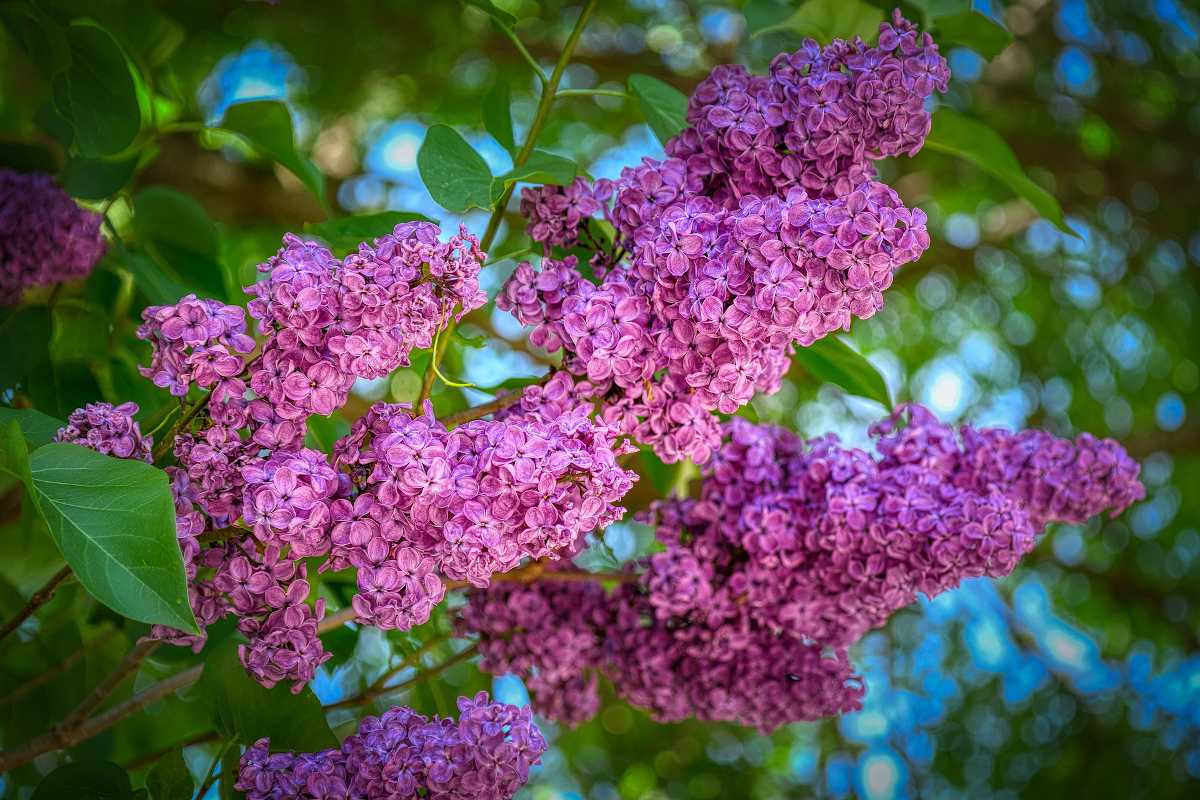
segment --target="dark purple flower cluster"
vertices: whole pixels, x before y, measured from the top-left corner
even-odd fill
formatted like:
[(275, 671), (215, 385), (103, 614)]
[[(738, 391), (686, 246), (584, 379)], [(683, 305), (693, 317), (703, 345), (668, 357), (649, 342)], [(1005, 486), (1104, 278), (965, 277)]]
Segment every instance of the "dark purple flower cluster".
[[(540, 711), (575, 723), (596, 708), (588, 671), (606, 674), (625, 698), (668, 720), (690, 716), (746, 721), (763, 728), (852, 708), (863, 688), (850, 674), (844, 650), (921, 594), (932, 597), (970, 577), (1007, 575), (1035, 544), (1038, 531), (1049, 521), (1080, 522), (1108, 509), (1117, 514), (1143, 495), (1136, 465), (1116, 442), (1082, 435), (1073, 443), (1036, 430), (1017, 433), (945, 426), (920, 406), (905, 406), (872, 428), (879, 456), (841, 447), (832, 435), (806, 442), (788, 431), (735, 418), (724, 425), (725, 440), (705, 467), (698, 497), (657, 502), (650, 517), (666, 550), (646, 559), (639, 587), (624, 586), (613, 597), (592, 586), (499, 586), (475, 594), (462, 616), (462, 629), (481, 633), (485, 669), (525, 675)], [(795, 705), (786, 699), (798, 683), (805, 687)]]
[(612, 682), (621, 698), (646, 709), (659, 721), (672, 722), (690, 718), (736, 722), (768, 731), (788, 722), (813, 720), (858, 709), (864, 686), (844, 653), (778, 634), (755, 624), (750, 609), (736, 604), (725, 617), (681, 614), (667, 618), (656, 614), (654, 589), (627, 584), (608, 595), (598, 584), (546, 581), (527, 585), (499, 583), (485, 591), (475, 591), (461, 612), (460, 630), (480, 636), (481, 667), (494, 674), (517, 673), (525, 679), (537, 713), (572, 726), (593, 717), (600, 707), (596, 678), (602, 675)]
[(41, 173), (24, 174), (0, 167), (0, 305), (16, 304), (26, 288), (51, 285), (86, 277), (105, 252), (106, 244), (101, 232), (102, 215), (80, 208), (48, 175)]
[(597, 181), (594, 185), (580, 176), (567, 186), (549, 184), (522, 189), (520, 211), (529, 221), (528, 232), (532, 240), (541, 243), (548, 248), (555, 246), (566, 248), (573, 247), (580, 242), (581, 229), (587, 219), (601, 212), (610, 197), (612, 185), (608, 181)]
[(404, 707), (395, 707), (379, 717), (364, 716), (357, 733), (347, 738), (338, 749), (329, 749), (314, 754), (270, 753), (268, 739), (260, 740), (242, 754), (236, 788), (246, 793), (247, 800), (387, 800), (422, 797), (431, 800), (508, 800), (527, 782), (530, 767), (538, 763), (547, 746), (528, 709), (492, 702), (483, 691), (472, 698), (458, 698), (459, 720), (426, 717)]
[(464, 230), (446, 242), (439, 241), (439, 227), (426, 221), (397, 224), (394, 232), (360, 248), (339, 262), (325, 246), (288, 235), (280, 252), (260, 268), (271, 276), (246, 290), (255, 296), (248, 306), (261, 334), (268, 336), (260, 359), (252, 366), (250, 385), (282, 420), (303, 420), (310, 414), (328, 415), (344, 404), (355, 378), (378, 378), (407, 363), (412, 348), (429, 348), (438, 329), (488, 301), (479, 288), (477, 274), (485, 259), (476, 239)]
[(103, 402), (89, 404), (69, 414), (67, 425), (57, 431), (54, 441), (81, 445), (107, 455), (150, 462), (153, 443), (152, 437), (142, 435), (138, 424), (133, 418), (138, 412), (137, 404), (129, 402), (116, 406)]
[(614, 226), (631, 264), (606, 264), (599, 286), (581, 276), (573, 260), (544, 259), (540, 269), (520, 264), (496, 305), (536, 328), (531, 341), (549, 350), (564, 350), (564, 367), (589, 382), (584, 390), (603, 401), (601, 415), (615, 429), (649, 445), (667, 463), (687, 457), (702, 463), (721, 440), (712, 412), (733, 413), (757, 392), (776, 392), (796, 346), (805, 346), (878, 311), (896, 270), (919, 257), (929, 245), (924, 212), (906, 208), (892, 189), (874, 180), (869, 160), (919, 150), (930, 124), (922, 103), (936, 89), (944, 90), (949, 71), (932, 41), (899, 17), (882, 27), (880, 47), (837, 41), (823, 50), (810, 42), (798, 53), (778, 57), (769, 76), (752, 76), (740, 66), (718, 67), (697, 89), (689, 105), (689, 127), (667, 144), (668, 159), (625, 169), (617, 181), (529, 192), (521, 207), (530, 219), (530, 236), (549, 245), (574, 244), (582, 215), (601, 209)]
[(875, 174), (869, 161), (903, 154), (914, 155), (921, 147), (932, 123), (924, 101), (935, 91), (946, 92), (950, 69), (929, 34), (922, 35), (896, 10), (890, 23), (881, 24), (878, 45), (870, 47), (860, 40), (835, 40), (824, 49), (810, 39), (797, 52), (780, 54), (772, 61), (768, 75), (756, 76), (737, 64), (718, 67), (695, 90), (689, 102), (688, 121), (692, 127), (668, 146), (668, 155), (686, 161), (689, 172), (702, 177), (709, 192), (720, 201), (749, 194), (780, 194), (797, 185), (814, 197), (841, 197)]
[(490, 420), (476, 420), (448, 431), (430, 412), (415, 417), (405, 405), (376, 404), (336, 446), (336, 465), (349, 471), (358, 493), (355, 499), (337, 499), (331, 511), (334, 522), (329, 568), (357, 567), (359, 591), (353, 602), (361, 620), (385, 628), (408, 628), (425, 620), (444, 592), (440, 576), (486, 587), (492, 575), (514, 569), (524, 559), (555, 558), (574, 552), (586, 534), (619, 519), (625, 510), (617, 504), (630, 488), (635, 474), (618, 466), (615, 458), (625, 450), (588, 417), (588, 407), (572, 398), (573, 384), (565, 373), (557, 373), (545, 387), (530, 387), (518, 405)]

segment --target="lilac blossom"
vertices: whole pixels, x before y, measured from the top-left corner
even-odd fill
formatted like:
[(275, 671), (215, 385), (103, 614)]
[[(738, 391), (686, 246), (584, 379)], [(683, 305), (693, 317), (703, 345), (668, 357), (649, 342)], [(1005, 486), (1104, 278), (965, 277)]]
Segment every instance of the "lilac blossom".
[(313, 754), (285, 752), (270, 753), (268, 739), (259, 740), (242, 754), (236, 787), (250, 800), (273, 800), (277, 798), (320, 798), (324, 800), (382, 800), (386, 798), (425, 797), (434, 800), (508, 800), (527, 782), (531, 765), (537, 764), (547, 745), (534, 723), (529, 709), (492, 702), (484, 691), (471, 698), (458, 698), (459, 719), (428, 718), (405, 707), (395, 707), (378, 717), (368, 716), (360, 720), (358, 732), (346, 738), (340, 747)]
[(53, 441), (77, 444), (114, 457), (150, 462), (153, 443), (152, 437), (142, 435), (138, 423), (133, 419), (138, 411), (137, 403), (128, 402), (117, 406), (103, 402), (89, 404), (69, 414), (67, 425), (57, 431)]
[(82, 208), (56, 184), (51, 176), (41, 173), (23, 174), (0, 167), (0, 306), (18, 303), (25, 289), (76, 280), (86, 277), (105, 253), (106, 244), (101, 232), (101, 215)]

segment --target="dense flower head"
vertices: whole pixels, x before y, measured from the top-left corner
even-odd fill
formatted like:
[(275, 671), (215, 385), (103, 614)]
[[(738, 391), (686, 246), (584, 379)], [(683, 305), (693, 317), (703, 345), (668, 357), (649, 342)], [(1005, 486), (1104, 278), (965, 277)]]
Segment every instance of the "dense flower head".
[(573, 398), (572, 380), (560, 372), (544, 386), (529, 388), (520, 403), (491, 420), (475, 420), (449, 431), (430, 414), (413, 415), (405, 405), (376, 404), (335, 447), (336, 465), (348, 471), (359, 495), (334, 501), (330, 568), (357, 567), (359, 588), (354, 604), (362, 619), (384, 627), (407, 628), (424, 621), (443, 593), (439, 575), (485, 587), (494, 574), (515, 568), (523, 559), (556, 558), (576, 547), (587, 533), (619, 519), (625, 510), (616, 504), (628, 492), (635, 474), (618, 466), (615, 458), (624, 451), (605, 428), (588, 419), (588, 405)]
[(612, 182), (601, 180), (592, 183), (579, 176), (568, 186), (550, 185), (522, 188), (520, 208), (522, 214), (529, 220), (528, 233), (531, 239), (548, 247), (555, 246), (570, 248), (580, 242), (581, 228), (588, 219), (601, 211), (612, 190)]
[(439, 240), (440, 228), (429, 222), (408, 222), (339, 261), (325, 246), (288, 234), (280, 251), (259, 269), (270, 276), (246, 289), (254, 298), (248, 306), (261, 334), (268, 336), (261, 358), (252, 364), (250, 386), (282, 420), (301, 420), (312, 414), (328, 415), (344, 404), (356, 378), (379, 378), (408, 363), (411, 349), (431, 347), (436, 331), (450, 320), (482, 306), (487, 296), (479, 289), (477, 275), (485, 259), (476, 239), (464, 230), (444, 243)]
[(193, 294), (188, 294), (173, 305), (149, 306), (142, 313), (143, 324), (138, 328), (137, 335), (152, 344), (152, 359), (150, 367), (139, 367), (139, 371), (161, 388), (168, 388), (173, 395), (184, 397), (192, 385), (210, 389), (217, 387), (230, 388), (246, 367), (244, 355), (254, 350), (254, 340), (248, 335), (244, 308), (209, 299), (199, 299)]
[(241, 472), (246, 485), (242, 516), (262, 544), (289, 548), (294, 555), (306, 557), (326, 555), (330, 550), (331, 506), (340, 490), (345, 488), (324, 453), (306, 448), (295, 451), (276, 451), (267, 458), (246, 465)]
[[(874, 180), (870, 160), (918, 151), (930, 126), (924, 100), (935, 90), (945, 91), (948, 71), (932, 40), (898, 15), (882, 26), (879, 47), (838, 40), (822, 50), (810, 40), (799, 52), (777, 58), (769, 75), (754, 76), (741, 66), (718, 66), (697, 88), (689, 102), (688, 127), (667, 143), (667, 159), (626, 168), (616, 181), (528, 190), (522, 205), (534, 239), (547, 245), (541, 268), (519, 264), (496, 303), (534, 327), (530, 342), (551, 351), (563, 350), (565, 368), (586, 381), (608, 424), (654, 449), (667, 463), (686, 457), (703, 462), (719, 440), (712, 412), (733, 413), (757, 392), (776, 392), (793, 352), (878, 311), (896, 270), (921, 256), (929, 245), (925, 213), (905, 207), (893, 189)], [(574, 258), (552, 259), (551, 245), (572, 246), (584, 216), (602, 212), (616, 229), (618, 254), (600, 253), (599, 282), (583, 277)]]
[(51, 176), (43, 173), (20, 173), (0, 167), (0, 306), (17, 303), (25, 289), (85, 278), (105, 252), (106, 244), (101, 232), (101, 215), (82, 208), (56, 184)]
[(81, 445), (106, 455), (150, 462), (153, 443), (152, 437), (142, 434), (138, 424), (133, 418), (138, 412), (137, 403), (128, 402), (117, 406), (104, 402), (88, 404), (70, 414), (66, 425), (57, 431), (54, 441)]
[(827, 649), (794, 637), (782, 637), (755, 624), (747, 608), (735, 609), (729, 617), (660, 616), (642, 586), (627, 584), (609, 595), (596, 584), (556, 581), (550, 579), (529, 585), (498, 583), (484, 591), (472, 592), (469, 603), (460, 611), (460, 631), (480, 635), (481, 667), (495, 674), (516, 673), (526, 681), (535, 710), (549, 718), (572, 725), (591, 719), (600, 707), (596, 677), (606, 676), (623, 699), (650, 712), (657, 721), (672, 722), (690, 718), (752, 725), (766, 732), (789, 722), (812, 720), (858, 709), (864, 686), (843, 652)]
[(480, 634), (484, 669), (523, 675), (539, 712), (573, 724), (590, 716), (596, 709), (595, 675), (604, 674), (623, 698), (665, 721), (693, 718), (739, 721), (765, 729), (854, 709), (864, 690), (846, 658), (845, 649), (921, 594), (932, 597), (970, 577), (1007, 575), (1034, 546), (1039, 529), (1049, 520), (1078, 522), (1107, 509), (1117, 513), (1143, 495), (1135, 464), (1115, 442), (1082, 435), (1073, 443), (1036, 430), (1018, 433), (946, 426), (920, 406), (903, 406), (872, 429), (878, 454), (841, 446), (833, 435), (807, 441), (784, 429), (733, 418), (723, 426), (723, 439), (705, 466), (698, 496), (659, 501), (648, 515), (665, 550), (643, 560), (637, 585), (625, 584), (610, 596), (596, 586), (571, 584), (498, 585), (474, 594), (460, 615), (460, 630)]
[(547, 749), (545, 740), (533, 722), (529, 709), (492, 702), (484, 691), (471, 698), (458, 698), (459, 719), (429, 718), (404, 707), (395, 707), (378, 717), (368, 716), (360, 720), (359, 729), (338, 747), (313, 754), (285, 752), (270, 753), (268, 739), (261, 739), (242, 754), (236, 787), (250, 800), (278, 800), (282, 798), (309, 798), (316, 800), (377, 800), (423, 797), (433, 800), (508, 800), (527, 782), (530, 769)]

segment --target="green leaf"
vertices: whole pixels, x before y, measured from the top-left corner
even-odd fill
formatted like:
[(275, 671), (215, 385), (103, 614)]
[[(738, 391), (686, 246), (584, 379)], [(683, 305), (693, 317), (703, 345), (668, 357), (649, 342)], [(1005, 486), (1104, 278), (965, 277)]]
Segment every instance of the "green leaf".
[(189, 289), (158, 265), (149, 257), (139, 253), (128, 253), (122, 263), (132, 273), (137, 289), (154, 305), (170, 305), (176, 303), (180, 298), (189, 293)]
[(748, 0), (742, 8), (742, 14), (745, 20), (747, 32), (752, 36), (756, 35), (759, 31), (773, 27), (784, 21), (791, 15), (793, 10), (791, 4), (781, 0)]
[(837, 385), (849, 393), (875, 400), (890, 410), (892, 405), (886, 382), (876, 368), (863, 356), (837, 337), (828, 336), (807, 347), (798, 347), (793, 363), (819, 381)]
[(510, 153), (515, 153), (516, 147), (511, 114), (511, 93), (508, 83), (499, 79), (485, 95), (482, 102), (482, 120), (485, 130)]
[(52, 360), (57, 363), (75, 362), (90, 363), (105, 362), (109, 358), (110, 323), (103, 310), (83, 301), (68, 299), (56, 303), (52, 311), (52, 333), (48, 345)]
[(525, 163), (494, 179), (491, 192), (493, 203), (497, 202), (505, 190), (514, 183), (521, 182), (540, 184), (566, 185), (573, 181), (578, 172), (578, 166), (570, 159), (540, 150), (534, 150)]
[(119, 153), (133, 143), (141, 128), (141, 112), (133, 69), (115, 39), (104, 29), (92, 23), (76, 22), (66, 29), (71, 58), (70, 65), (55, 77), (55, 101), (59, 111), (72, 125), (75, 131), (75, 145), (84, 156), (101, 156)]
[(418, 168), (422, 179), (434, 200), (450, 211), (461, 212), (471, 208), (489, 209), (492, 204), (492, 175), (484, 159), (453, 129), (443, 124), (430, 127), (417, 155)]
[(84, 587), (101, 602), (126, 617), (151, 624), (162, 624), (193, 633), (198, 630), (189, 604), (184, 566), (176, 537), (174, 504), (166, 474), (149, 463), (107, 456), (77, 445), (50, 443), (35, 450), (29, 455), (30, 493), (58, 547)]
[(147, 775), (146, 784), (151, 800), (190, 800), (195, 791), (195, 784), (183, 758), (182, 748), (175, 748), (158, 760)]
[(125, 770), (116, 764), (106, 761), (84, 760), (71, 762), (56, 769), (44, 778), (32, 795), (32, 800), (130, 800), (134, 794), (129, 777)]
[(1011, 33), (1000, 24), (991, 18), (974, 10), (936, 18), (936, 39), (940, 45), (957, 44), (970, 48), (989, 60), (999, 55), (1013, 40)]
[(305, 446), (330, 454), (336, 441), (350, 433), (350, 425), (343, 417), (336, 413), (328, 417), (317, 415), (310, 415), (307, 420), (307, 430), (305, 440)]
[(673, 87), (655, 78), (640, 74), (633, 74), (628, 79), (628, 91), (636, 97), (643, 116), (661, 143), (665, 145), (668, 140), (688, 127), (686, 122), (688, 97)]
[(14, 419), (0, 422), (0, 470), (29, 487), (31, 480), (28, 458), (28, 448), (25, 435), (18, 421)]
[(156, 186), (140, 190), (134, 198), (134, 230), (139, 244), (173, 277), (199, 294), (221, 299), (226, 297), (224, 275), (219, 260), (219, 235), (216, 227), (204, 210), (193, 198), (172, 189)]
[(489, 0), (462, 0), (465, 4), (475, 7), (481, 10), (499, 24), (508, 28), (512, 28), (516, 22), (516, 18), (511, 14), (497, 7)]
[(114, 159), (92, 158), (81, 156), (72, 156), (68, 161), (59, 181), (66, 192), (74, 197), (86, 200), (99, 200), (107, 198), (115, 194), (126, 185), (133, 176), (139, 160), (138, 153), (127, 157)]
[(52, 441), (60, 428), (65, 426), (64, 422), (34, 409), (22, 409), (0, 408), (0, 425), (6, 425), (10, 422), (16, 422), (25, 440), (32, 449)]
[(327, 207), (324, 176), (310, 160), (300, 155), (296, 149), (291, 113), (282, 102), (270, 100), (258, 100), (234, 104), (227, 109), (220, 127), (244, 138), (263, 155), (275, 161), (293, 173), (317, 198), (323, 207)]
[(931, 133), (926, 138), (925, 146), (935, 151), (950, 154), (971, 162), (1008, 185), (1013, 192), (1025, 200), (1042, 216), (1066, 233), (1075, 234), (1066, 224), (1061, 207), (1055, 198), (1026, 175), (1012, 150), (996, 131), (985, 124), (947, 108), (942, 108), (933, 113)]
[(328, 725), (320, 704), (310, 688), (293, 695), (286, 684), (278, 684), (269, 690), (250, 677), (238, 658), (236, 641), (230, 639), (209, 655), (197, 687), (197, 694), (208, 707), (215, 726), (223, 737), (248, 745), (263, 737), (269, 738), (272, 751), (291, 750), (315, 752), (328, 747), (338, 747), (338, 742)]
[(385, 211), (378, 213), (338, 218), (315, 224), (305, 224), (305, 231), (318, 236), (326, 242), (335, 253), (355, 251), (359, 243), (370, 242), (376, 238), (392, 233), (396, 225), (412, 221), (436, 222), (421, 213), (394, 211)]
[(885, 19), (883, 11), (860, 0), (808, 0), (789, 16), (773, 24), (767, 25), (756, 31), (755, 36), (777, 31), (790, 31), (826, 44), (837, 38), (850, 40), (859, 35), (866, 41), (872, 41), (877, 37), (879, 24)]

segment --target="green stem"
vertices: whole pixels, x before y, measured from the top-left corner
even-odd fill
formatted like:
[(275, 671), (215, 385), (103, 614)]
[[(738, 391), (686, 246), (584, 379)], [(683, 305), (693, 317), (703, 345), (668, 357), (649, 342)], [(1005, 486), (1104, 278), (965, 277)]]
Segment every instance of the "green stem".
[(629, 95), (625, 92), (620, 90), (596, 89), (564, 89), (557, 92), (555, 97), (560, 98), (580, 96), (590, 96), (611, 97), (624, 99), (628, 99)]
[[(534, 151), (538, 137), (548, 118), (560, 82), (585, 26), (597, 4), (598, 0), (589, 0), (582, 11), (565, 44), (553, 71), (543, 86), (537, 110), (525, 141), (513, 160), (514, 168), (524, 165)], [(496, 204), (480, 242), (481, 249), (485, 252), (491, 247), (497, 234), (515, 184), (509, 184)], [(424, 374), (421, 389), (417, 403), (418, 409), (429, 398), (437, 375), (437, 363), (442, 354), (437, 347), (431, 353), (431, 361)], [(445, 329), (446, 337), (440, 343), (443, 352), (456, 324), (451, 320)]]
[(548, 78), (542, 68), (537, 62), (526, 48), (514, 31), (508, 27), (503, 25), (498, 25), (504, 33), (511, 41), (524, 59), (528, 63), (543, 86), (548, 82)]

